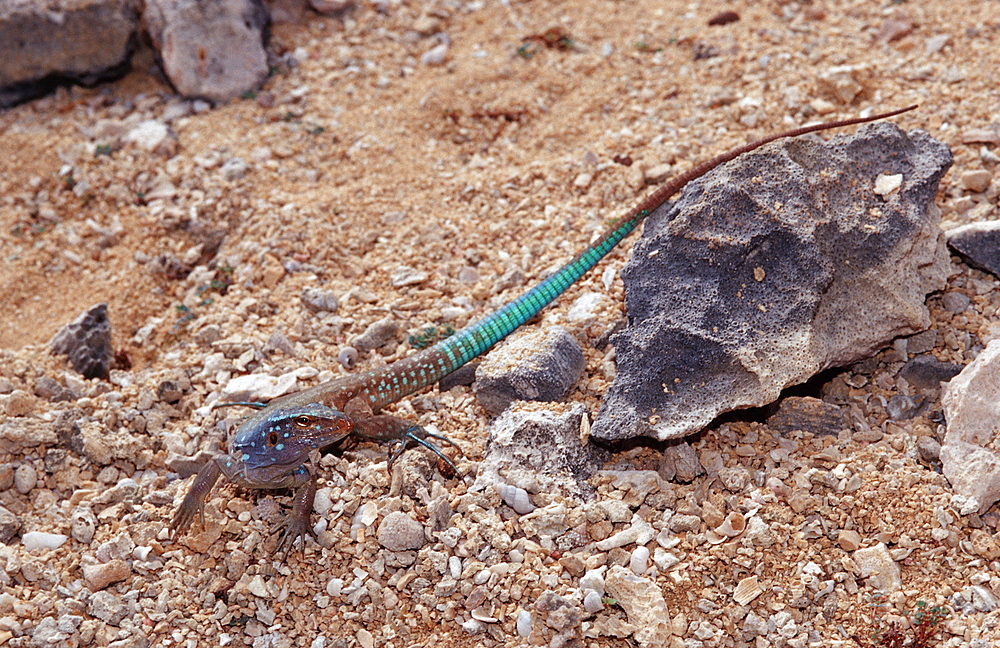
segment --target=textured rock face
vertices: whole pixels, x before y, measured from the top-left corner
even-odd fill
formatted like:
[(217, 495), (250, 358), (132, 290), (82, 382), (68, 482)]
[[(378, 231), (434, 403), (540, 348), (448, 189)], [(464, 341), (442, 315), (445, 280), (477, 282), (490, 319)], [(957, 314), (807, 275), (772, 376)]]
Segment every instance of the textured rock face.
[(489, 412), (494, 415), (499, 414), (516, 400), (555, 401), (564, 397), (579, 378), (585, 363), (583, 352), (575, 338), (562, 326), (552, 326), (541, 330), (529, 330), (517, 333), (487, 355), (477, 368), (474, 389), (477, 400)]
[(134, 48), (139, 17), (137, 0), (62, 0), (56, 3), (39, 0), (4, 0), (0, 5), (0, 107), (4, 107), (42, 95), (59, 82), (68, 81), (90, 84), (121, 75), (127, 71), (129, 58)]
[(623, 275), (630, 326), (614, 338), (620, 371), (604, 400), (593, 429), (594, 437), (611, 440), (646, 435), (668, 440), (697, 431), (726, 410), (770, 404), (786, 386), (800, 383), (821, 370), (863, 359), (895, 337), (914, 333), (930, 326), (924, 299), (927, 293), (943, 287), (949, 264), (933, 200), (939, 179), (952, 163), (949, 148), (919, 131), (906, 133), (888, 122), (864, 126), (855, 136), (839, 136), (828, 143), (815, 136), (783, 141), (739, 158), (689, 185), (678, 201), (652, 215)]
[(266, 78), (268, 69), (264, 44), (269, 17), (262, 0), (214, 0), (210, 2), (195, 0), (147, 0), (144, 17), (149, 35), (158, 53), (164, 72), (177, 91), (184, 96), (222, 102), (259, 87)]
[(58, 331), (50, 343), (50, 348), (54, 353), (68, 356), (74, 369), (85, 377), (107, 379), (113, 357), (111, 337), (111, 326), (107, 316), (107, 303), (100, 303), (87, 310), (75, 320)]
[(948, 244), (955, 250), (971, 265), (1000, 277), (1000, 220), (974, 223), (958, 227), (948, 232), (947, 237)]

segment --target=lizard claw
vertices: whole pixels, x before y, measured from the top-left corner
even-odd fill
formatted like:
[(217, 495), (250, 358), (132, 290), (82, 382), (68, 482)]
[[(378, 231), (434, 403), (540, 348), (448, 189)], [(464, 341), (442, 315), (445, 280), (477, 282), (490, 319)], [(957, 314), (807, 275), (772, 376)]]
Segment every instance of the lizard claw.
[(274, 535), (278, 535), (278, 542), (274, 554), (283, 558), (287, 556), (294, 548), (296, 540), (300, 540), (300, 548), (304, 553), (306, 536), (315, 537), (314, 533), (309, 527), (308, 520), (304, 520), (294, 515), (288, 515), (277, 527), (274, 531)]
[(463, 454), (460, 447), (445, 436), (430, 432), (419, 426), (413, 426), (403, 430), (400, 434), (397, 448), (391, 453), (388, 459), (388, 470), (391, 472), (394, 463), (412, 443), (425, 447), (446, 463), (456, 474), (461, 474), (454, 462), (442, 452), (440, 448), (427, 439), (432, 438), (448, 444), (457, 449), (460, 455)]

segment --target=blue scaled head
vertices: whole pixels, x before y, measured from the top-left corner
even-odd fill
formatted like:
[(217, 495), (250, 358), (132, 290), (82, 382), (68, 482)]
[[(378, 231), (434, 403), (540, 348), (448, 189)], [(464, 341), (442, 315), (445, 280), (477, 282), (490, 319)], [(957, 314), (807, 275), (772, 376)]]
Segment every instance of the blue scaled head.
[(230, 455), (242, 464), (244, 469), (252, 470), (259, 468), (297, 467), (305, 461), (310, 451), (328, 446), (341, 440), (353, 430), (353, 422), (343, 413), (320, 403), (306, 403), (286, 406), (272, 405), (257, 412), (242, 423), (234, 435), (230, 444)]

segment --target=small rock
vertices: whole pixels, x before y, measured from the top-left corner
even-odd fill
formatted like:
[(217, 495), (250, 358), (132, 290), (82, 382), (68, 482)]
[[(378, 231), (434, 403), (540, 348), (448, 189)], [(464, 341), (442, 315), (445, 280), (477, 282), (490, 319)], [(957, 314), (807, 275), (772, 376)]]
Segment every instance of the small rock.
[(946, 383), (960, 373), (963, 367), (959, 365), (941, 362), (930, 354), (917, 356), (908, 361), (900, 372), (900, 377), (906, 380), (910, 387), (926, 394), (935, 394), (940, 391), (942, 383)]
[(34, 489), (37, 483), (37, 473), (33, 466), (29, 464), (22, 464), (14, 471), (14, 485), (17, 491), (23, 495), (27, 494)]
[(432, 48), (421, 55), (421, 63), (430, 66), (437, 66), (442, 64), (447, 60), (448, 52), (451, 46), (446, 42), (442, 42)]
[(588, 613), (593, 614), (603, 611), (604, 607), (601, 595), (595, 591), (589, 590), (584, 597), (583, 604), (584, 608)]
[(293, 371), (277, 377), (261, 374), (253, 374), (234, 377), (223, 387), (220, 397), (220, 402), (266, 402), (297, 390), (297, 374)]
[(743, 606), (747, 605), (759, 596), (763, 591), (758, 582), (758, 577), (755, 575), (741, 579), (737, 585), (733, 593), (733, 599), (739, 605)]
[(394, 511), (385, 516), (377, 529), (377, 539), (379, 544), (390, 551), (399, 552), (423, 547), (425, 540), (423, 526), (404, 512)]
[(658, 184), (667, 179), (670, 175), (672, 170), (672, 166), (668, 164), (658, 164), (644, 170), (644, 180), (646, 184)]
[(947, 291), (942, 296), (942, 305), (948, 312), (961, 313), (968, 309), (971, 304), (971, 300), (966, 294), (956, 291)]
[(959, 180), (961, 185), (972, 192), (979, 193), (985, 192), (989, 187), (992, 181), (992, 173), (984, 169), (972, 170), (962, 173)]
[(248, 91), (256, 90), (266, 79), (269, 71), (264, 42), (269, 16), (263, 0), (214, 0), (210, 4), (195, 0), (146, 0), (143, 16), (147, 32), (158, 54), (161, 66), (175, 89), (183, 96), (218, 102), (228, 101)]
[(228, 160), (223, 164), (220, 170), (225, 180), (232, 181), (242, 178), (249, 172), (249, 164), (241, 158), (236, 157)]
[(106, 563), (88, 565), (84, 565), (82, 569), (84, 580), (90, 590), (93, 592), (99, 591), (116, 582), (124, 580), (131, 574), (131, 570), (127, 562), (123, 560), (113, 560)]
[(925, 50), (928, 55), (932, 55), (939, 52), (952, 42), (950, 34), (939, 34), (928, 38), (925, 42)]
[(168, 125), (157, 120), (144, 120), (127, 132), (124, 136), (123, 140), (149, 152), (164, 155), (172, 152), (176, 138), (172, 133)]
[(8, 417), (18, 417), (25, 416), (33, 412), (35, 401), (29, 393), (23, 390), (17, 389), (12, 392), (4, 399), (6, 401), (5, 410)]
[(129, 607), (121, 598), (105, 591), (99, 591), (94, 593), (88, 598), (87, 605), (87, 610), (89, 614), (104, 621), (109, 624), (117, 627), (128, 613)]
[(844, 551), (853, 552), (857, 550), (861, 547), (862, 539), (859, 533), (854, 530), (841, 530), (838, 534), (837, 540), (839, 545)]
[(310, 286), (304, 288), (301, 295), (301, 299), (304, 305), (311, 311), (315, 313), (324, 312), (336, 312), (339, 305), (337, 297), (333, 291)]
[(32, 551), (40, 549), (54, 550), (62, 546), (68, 538), (66, 535), (34, 531), (23, 534), (22, 539), (22, 543), (27, 551)]
[(516, 400), (553, 401), (562, 399), (579, 378), (584, 366), (584, 357), (579, 342), (562, 326), (552, 326), (541, 330), (529, 330), (516, 334), (486, 356), (477, 369), (474, 390), (476, 398), (485, 409), (492, 414), (500, 413)]
[(918, 454), (921, 460), (930, 464), (936, 463), (940, 461), (941, 445), (933, 436), (917, 436), (916, 445)]
[(863, 578), (869, 579), (869, 583), (875, 590), (883, 592), (894, 592), (902, 589), (902, 583), (899, 566), (892, 558), (885, 544), (880, 542), (876, 546), (854, 551), (852, 558), (859, 567)]
[(91, 307), (71, 323), (63, 327), (52, 339), (49, 344), (53, 353), (68, 356), (75, 371), (87, 378), (107, 379), (113, 357), (111, 342), (111, 326), (107, 316), (107, 303), (100, 303)]
[(379, 348), (385, 345), (396, 338), (400, 331), (399, 325), (392, 318), (387, 317), (374, 322), (367, 327), (363, 333), (351, 341), (351, 345), (359, 351), (364, 352)]
[(420, 271), (408, 266), (399, 266), (390, 274), (390, 284), (394, 287), (400, 287), (420, 284), (424, 282), (428, 279), (428, 273)]
[(669, 481), (675, 481), (679, 483), (690, 483), (700, 475), (704, 473), (704, 469), (692, 447), (686, 443), (682, 442), (666, 446), (658, 471), (663, 479)]

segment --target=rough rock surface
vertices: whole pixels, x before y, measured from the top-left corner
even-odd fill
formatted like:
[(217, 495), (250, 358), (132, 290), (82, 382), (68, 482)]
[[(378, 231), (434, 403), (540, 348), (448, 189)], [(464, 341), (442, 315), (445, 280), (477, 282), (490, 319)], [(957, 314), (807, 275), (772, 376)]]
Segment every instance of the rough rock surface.
[(492, 414), (500, 413), (516, 400), (553, 401), (563, 398), (579, 378), (584, 366), (583, 352), (575, 338), (562, 326), (552, 326), (541, 330), (531, 329), (514, 335), (485, 357), (477, 368), (474, 389), (477, 398), (482, 406)]
[(108, 377), (113, 356), (111, 337), (111, 327), (107, 312), (108, 303), (101, 303), (91, 307), (72, 322), (60, 329), (50, 342), (50, 348), (54, 353), (68, 356), (73, 369), (87, 378), (100, 378), (104, 379)]
[(608, 595), (616, 599), (625, 611), (630, 625), (634, 626), (634, 637), (637, 644), (643, 648), (657, 648), (671, 645), (671, 621), (667, 606), (659, 587), (648, 579), (636, 575), (618, 565), (611, 567), (605, 580), (605, 585)]
[(137, 0), (65, 0), (55, 3), (38, 0), (7, 0), (0, 4), (0, 108), (42, 95), (61, 82), (75, 82), (88, 85), (120, 76), (128, 70), (130, 57), (135, 46), (139, 17)]
[(940, 454), (944, 474), (957, 493), (973, 498), (978, 502), (980, 512), (985, 511), (1000, 499), (1000, 456), (995, 449), (1000, 428), (1000, 340), (993, 340), (979, 356), (945, 386), (941, 397), (947, 422), (947, 430)]
[(971, 265), (1000, 277), (1000, 221), (977, 222), (960, 226), (948, 231), (946, 235), (948, 245), (956, 251)]
[(510, 484), (532, 493), (541, 492), (578, 496), (592, 489), (584, 482), (595, 473), (608, 456), (607, 452), (584, 441), (583, 434), (589, 425), (586, 408), (578, 404), (571, 407), (564, 414), (542, 409), (527, 403), (512, 406), (489, 425), (486, 453), (478, 474), (475, 489), (498, 484)]
[[(943, 287), (949, 264), (933, 201), (939, 181), (953, 159), (947, 147), (919, 130), (906, 133), (890, 123), (876, 123), (827, 142), (811, 137), (784, 141), (741, 157), (688, 186), (677, 203), (652, 215), (623, 275), (630, 326), (614, 338), (620, 369), (594, 424), (594, 437), (620, 440), (642, 434), (667, 440), (698, 431), (722, 412), (771, 403), (783, 388), (804, 381), (821, 370), (863, 359), (896, 337), (926, 329), (931, 322), (923, 300), (927, 293)], [(902, 186), (888, 194), (876, 194), (879, 177), (901, 177)]]
[(185, 97), (206, 99), (210, 101), (223, 102), (258, 88), (268, 75), (267, 57), (264, 47), (270, 18), (262, 0), (220, 0), (208, 3), (191, 0), (147, 0), (144, 16), (148, 33), (158, 53), (163, 70), (176, 90)]

